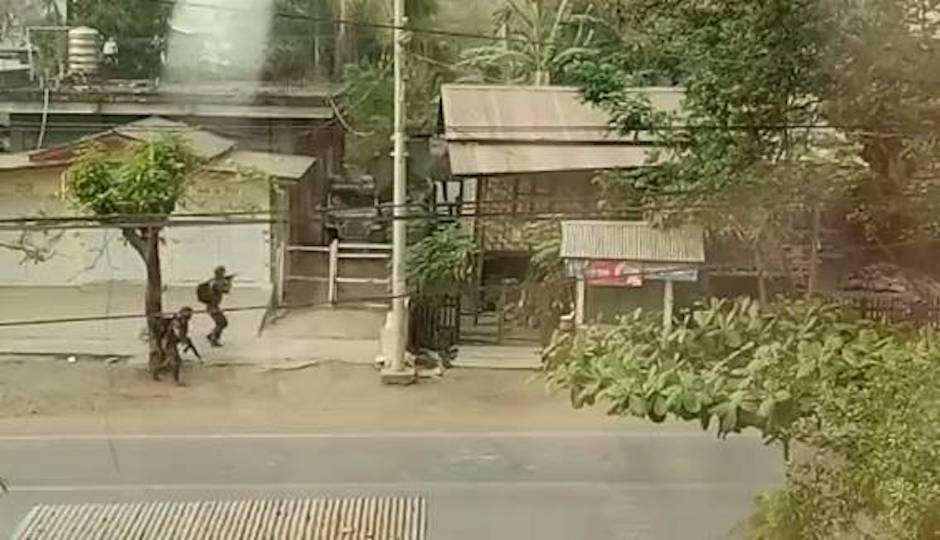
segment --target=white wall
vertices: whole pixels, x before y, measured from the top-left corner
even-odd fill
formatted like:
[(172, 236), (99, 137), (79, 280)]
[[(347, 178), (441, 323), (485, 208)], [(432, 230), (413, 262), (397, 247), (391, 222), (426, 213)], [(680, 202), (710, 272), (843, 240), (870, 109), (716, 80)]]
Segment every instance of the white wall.
[[(68, 233), (52, 245), (53, 253), (50, 259), (42, 263), (22, 262), (22, 253), (0, 247), (0, 286), (22, 285), (41, 286), (73, 286), (111, 281), (144, 282), (146, 275), (143, 263), (138, 254), (123, 241), (119, 230), (109, 230)], [(270, 244), (267, 225), (231, 225), (210, 227), (174, 228), (166, 231), (161, 255), (164, 283), (169, 286), (194, 284), (209, 278), (215, 266), (222, 264), (232, 273), (238, 273), (238, 283), (255, 286), (270, 287)], [(18, 233), (0, 232), (0, 242), (14, 242), (20, 237)]]
[[(53, 254), (50, 259), (42, 263), (22, 262), (23, 253), (0, 247), (0, 286), (75, 286), (112, 281), (144, 282), (146, 277), (144, 265), (138, 254), (126, 244), (118, 229), (92, 229), (88, 230), (52, 231), (48, 234), (59, 237), (52, 241), (38, 232), (30, 235), (35, 242), (48, 245)], [(215, 266), (222, 264), (232, 273), (238, 273), (237, 283), (248, 286), (271, 287), (271, 251), (270, 226), (266, 224), (250, 224), (167, 228), (164, 233), (165, 242), (160, 251), (165, 285), (192, 285), (210, 278)], [(27, 173), (5, 178), (0, 174), (0, 218), (34, 216), (41, 211), (49, 215), (75, 215), (75, 210), (53, 194), (55, 171)], [(0, 231), (0, 243), (18, 243), (20, 232)], [(268, 196), (262, 192), (253, 193), (243, 190), (260, 205)], [(196, 208), (188, 208), (187, 211), (212, 211)], [(208, 195), (218, 201), (218, 193)]]

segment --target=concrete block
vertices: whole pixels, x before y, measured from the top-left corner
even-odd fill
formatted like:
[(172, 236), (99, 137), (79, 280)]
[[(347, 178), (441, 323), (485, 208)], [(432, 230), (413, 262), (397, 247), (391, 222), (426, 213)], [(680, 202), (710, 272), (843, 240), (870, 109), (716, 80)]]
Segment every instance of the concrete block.
[(412, 369), (408, 369), (400, 371), (395, 371), (388, 369), (383, 369), (380, 376), (382, 384), (389, 385), (407, 386), (417, 382), (418, 378), (417, 373)]

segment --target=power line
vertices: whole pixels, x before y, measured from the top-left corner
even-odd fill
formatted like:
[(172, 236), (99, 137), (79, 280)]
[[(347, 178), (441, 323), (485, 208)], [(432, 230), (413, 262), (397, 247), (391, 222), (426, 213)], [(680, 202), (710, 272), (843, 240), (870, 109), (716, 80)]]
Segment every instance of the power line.
[[(554, 45), (548, 42), (467, 32), (454, 31), (408, 26), (410, 25), (397, 26), (391, 23), (368, 22), (334, 18), (313, 16), (301, 13), (292, 13), (280, 11), (273, 11), (272, 16), (279, 18), (297, 20), (385, 30), (402, 30), (407, 32), (445, 37), (452, 37), (496, 41), (503, 43), (508, 42), (543, 45)], [(152, 2), (170, 5), (242, 13), (257, 13), (259, 10), (255, 10), (198, 2), (187, 1), (181, 2), (175, 2), (171, 0), (151, 0)]]
[[(96, 315), (41, 319), (12, 320), (0, 321), (0, 328), (5, 328), (27, 326), (38, 326), (121, 320), (134, 320), (147, 319), (149, 315), (136, 313)], [(283, 310), (291, 310), (328, 307), (338, 304), (333, 304), (321, 302), (311, 302), (277, 305), (256, 305), (225, 308), (225, 311), (231, 313), (274, 309)], [(393, 298), (389, 295), (362, 297), (347, 300), (337, 303), (343, 305), (360, 305), (364, 303), (389, 301)], [(174, 316), (176, 312), (162, 312), (153, 316), (165, 317)], [(193, 310), (197, 314), (207, 314), (208, 310)]]
[[(921, 136), (940, 138), (940, 126), (924, 126), (912, 129), (885, 129), (864, 125), (819, 123), (815, 124), (740, 124), (718, 125), (699, 124), (639, 125), (631, 129), (630, 133), (687, 132), (698, 130), (727, 131), (731, 132), (761, 130), (779, 131), (800, 130), (837, 131), (849, 134), (902, 137)], [(448, 140), (455, 143), (473, 139), (465, 135), (480, 133), (486, 134), (573, 133), (602, 133), (609, 138), (592, 142), (600, 144), (617, 144), (630, 143), (636, 146), (661, 146), (662, 142), (655, 139), (638, 139), (628, 133), (624, 133), (612, 125), (587, 124), (583, 125), (546, 125), (542, 124), (497, 126), (496, 125), (471, 125), (448, 126), (442, 136), (447, 140), (447, 133), (461, 134), (463, 138)], [(100, 128), (103, 132), (119, 129), (126, 132), (162, 132), (185, 135), (189, 131), (197, 129), (224, 134), (226, 130), (267, 132), (285, 125), (272, 126), (255, 123), (225, 123), (220, 125), (187, 123), (188, 129), (174, 126), (136, 126), (132, 124), (101, 122), (71, 122), (48, 128), (53, 132), (81, 132)], [(338, 121), (334, 118), (326, 119), (289, 119), (293, 124), (287, 127), (304, 132), (309, 132), (327, 129)], [(11, 122), (8, 128), (40, 128), (43, 123), (35, 121)], [(527, 137), (516, 139), (506, 137), (491, 139), (495, 142), (510, 142), (514, 140), (531, 140)], [(556, 141), (562, 143), (579, 143), (583, 141)]]
[[(148, 318), (147, 314), (125, 313), (121, 314), (95, 315), (55, 318), (0, 321), (0, 328), (6, 328), (28, 326), (43, 326), (119, 320), (140, 320)], [(402, 296), (382, 295), (355, 298), (336, 303), (323, 302), (291, 303), (280, 305), (258, 305), (227, 308), (224, 310), (229, 313), (277, 309), (284, 310), (306, 309), (341, 305), (358, 305), (371, 302), (389, 302), (397, 298), (406, 298), (414, 295), (407, 294)], [(646, 278), (660, 277), (664, 274), (693, 271), (718, 271), (727, 270), (734, 265), (722, 264), (677, 264), (656, 268), (622, 273), (616, 277), (620, 279), (633, 277)], [(940, 238), (932, 240), (900, 242), (875, 246), (856, 246), (857, 251), (880, 250), (885, 248), (924, 244), (934, 244), (940, 242)], [(438, 292), (433, 291), (423, 291), (422, 296), (447, 296), (455, 294), (453, 289), (449, 288)], [(565, 278), (560, 280), (540, 281), (541, 286), (547, 283), (568, 283), (574, 278)], [(474, 291), (487, 289), (498, 290), (501, 286), (489, 287), (474, 287)], [(163, 312), (158, 315), (164, 317), (175, 315), (175, 312)], [(208, 313), (205, 309), (194, 313)], [(854, 251), (844, 249), (840, 252)], [(457, 293), (464, 292), (461, 288)]]
[[(740, 206), (738, 201), (650, 203), (642, 204), (602, 204), (603, 200), (593, 196), (569, 197), (563, 200), (549, 199), (502, 199), (435, 203), (435, 209), (429, 211), (424, 203), (418, 202), (407, 203), (403, 208), (420, 210), (401, 217), (391, 215), (394, 204), (312, 209), (313, 215), (303, 218), (283, 218), (280, 212), (273, 210), (192, 213), (173, 214), (169, 216), (158, 214), (131, 214), (21, 217), (0, 219), (0, 231), (88, 230), (130, 228), (185, 228), (215, 226), (260, 225), (300, 225), (338, 221), (366, 221), (376, 223), (388, 223), (400, 219), (408, 221), (436, 220), (497, 219), (543, 221), (583, 218), (617, 220), (622, 218), (623, 214), (673, 211), (682, 212), (710, 210), (721, 211)], [(815, 200), (822, 201), (825, 197), (803, 201), (781, 201), (769, 196), (763, 201), (749, 201), (751, 206), (802, 211), (811, 208)], [(720, 189), (687, 193), (659, 193), (663, 197), (720, 193)], [(895, 194), (881, 199), (905, 200), (922, 198), (921, 194)], [(867, 205), (875, 208), (893, 206), (890, 202), (878, 201)], [(376, 214), (356, 216), (348, 213), (376, 211)], [(493, 206), (498, 210), (485, 210)]]

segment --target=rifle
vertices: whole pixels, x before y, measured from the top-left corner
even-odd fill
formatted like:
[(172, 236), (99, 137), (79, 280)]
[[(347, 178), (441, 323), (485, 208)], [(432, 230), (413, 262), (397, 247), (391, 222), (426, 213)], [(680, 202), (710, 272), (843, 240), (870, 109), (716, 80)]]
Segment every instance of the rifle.
[(201, 362), (203, 359), (190, 338), (187, 337), (185, 343), (184, 352), (191, 351)]

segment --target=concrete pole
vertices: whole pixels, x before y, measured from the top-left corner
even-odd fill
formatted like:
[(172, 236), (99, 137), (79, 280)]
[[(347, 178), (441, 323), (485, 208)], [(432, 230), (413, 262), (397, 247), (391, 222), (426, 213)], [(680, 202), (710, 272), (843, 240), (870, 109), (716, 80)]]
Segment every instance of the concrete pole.
[(585, 314), (586, 292), (586, 282), (584, 277), (578, 277), (576, 284), (575, 322), (575, 324), (579, 327), (584, 324)]
[(393, 217), (392, 311), (389, 354), (386, 370), (393, 376), (404, 371), (404, 358), (406, 346), (407, 313), (405, 296), (406, 292), (406, 230), (407, 179), (405, 142), (406, 114), (405, 85), (403, 69), (405, 32), (403, 27), (406, 22), (404, 0), (393, 0), (394, 32), (393, 36), (394, 72), (394, 124)]
[(663, 311), (663, 324), (664, 332), (667, 333), (671, 332), (673, 324), (674, 302), (674, 285), (671, 279), (664, 280)]

